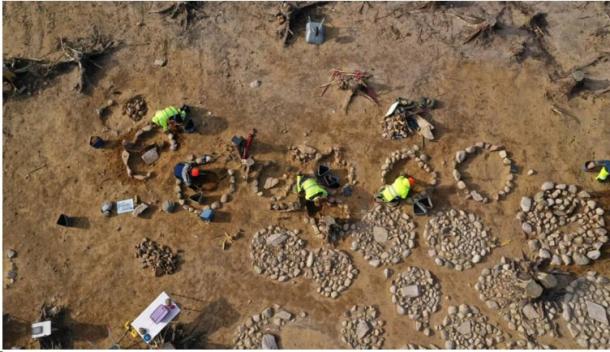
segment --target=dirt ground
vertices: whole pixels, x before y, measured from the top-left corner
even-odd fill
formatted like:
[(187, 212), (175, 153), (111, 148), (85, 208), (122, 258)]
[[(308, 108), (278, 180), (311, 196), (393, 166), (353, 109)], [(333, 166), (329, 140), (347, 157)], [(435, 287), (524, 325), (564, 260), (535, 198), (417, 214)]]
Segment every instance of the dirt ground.
[[(29, 337), (29, 323), (36, 320), (43, 301), (67, 305), (75, 348), (107, 348), (119, 336), (125, 321), (135, 318), (162, 290), (174, 295), (184, 309), (178, 320), (205, 333), (200, 348), (232, 348), (234, 330), (242, 320), (276, 302), (296, 313), (309, 312), (304, 326), (287, 327), (280, 341), (285, 348), (345, 348), (338, 335), (342, 313), (354, 304), (376, 304), (387, 323), (384, 348), (398, 348), (408, 343), (444, 345), (438, 333), (429, 338), (414, 329), (414, 322), (396, 313), (389, 294), (390, 281), (349, 248), (349, 238), (338, 246), (350, 253), (361, 272), (354, 284), (335, 301), (318, 295), (310, 282), (301, 277), (285, 283), (272, 282), (254, 274), (249, 257), (250, 238), (256, 230), (274, 224), (303, 229), (310, 248), (323, 245), (302, 222), (303, 214), (269, 212), (267, 200), (257, 197), (241, 181), (234, 199), (224, 207), (221, 221), (207, 225), (183, 210), (168, 215), (160, 210), (161, 201), (174, 198), (173, 165), (191, 154), (222, 153), (233, 135), (246, 135), (250, 128), (258, 129), (253, 151), (256, 160), (273, 160), (288, 173), (288, 145), (306, 143), (322, 150), (336, 144), (344, 148), (346, 159), (355, 164), (358, 184), (348, 202), (356, 220), (373, 205), (372, 195), (379, 186), (379, 170), (388, 153), (418, 143), (431, 157), (431, 164), (441, 175), (433, 196), (438, 209), (454, 207), (479, 213), (503, 245), (473, 268), (460, 273), (434, 264), (421, 237), (427, 218), (417, 218), (417, 247), (405, 262), (391, 267), (396, 273), (413, 264), (432, 271), (440, 280), (443, 297), (441, 310), (432, 316), (432, 324), (440, 323), (449, 304), (474, 303), (509, 335), (518, 336), (497, 313), (486, 308), (473, 287), (482, 269), (496, 264), (502, 256), (519, 256), (526, 246), (516, 215), (522, 195), (533, 195), (544, 180), (580, 185), (610, 209), (609, 188), (580, 169), (584, 160), (610, 158), (610, 92), (610, 63), (606, 57), (582, 69), (588, 78), (586, 88), (570, 97), (552, 95), (556, 79), (610, 51), (610, 8), (602, 3), (461, 3), (427, 7), (422, 3), (329, 3), (309, 13), (315, 19), (326, 18), (327, 40), (320, 47), (304, 43), (304, 20), (297, 23), (295, 40), (286, 48), (275, 35), (276, 24), (273, 15), (279, 3), (205, 3), (187, 29), (169, 17), (150, 12), (165, 5), (145, 2), (81, 3), (4, 2), (3, 7), (4, 57), (51, 57), (57, 50), (58, 39), (90, 35), (94, 28), (123, 44), (114, 52), (98, 60), (84, 95), (73, 90), (77, 70), (60, 75), (31, 96), (3, 100), (3, 311), (20, 322), (4, 325), (3, 348), (38, 346)], [(118, 142), (145, 124), (156, 109), (185, 102), (193, 106), (198, 133), (182, 136), (178, 152), (164, 152), (151, 169), (156, 176), (145, 182), (129, 179), (121, 163), (119, 146), (98, 150), (87, 145), (93, 134)], [(484, 205), (465, 200), (457, 192), (451, 172), (454, 153), (478, 141), (505, 145), (518, 167), (515, 191), (505, 200)], [(422, 144), (420, 136), (398, 141), (382, 140), (380, 121), (386, 109), (398, 96), (417, 98), (423, 95), (437, 98), (441, 106), (431, 112), (438, 140)], [(343, 91), (329, 90), (322, 98), (318, 87), (326, 82), (331, 68), (360, 69), (373, 73), (372, 84), (379, 94), (380, 107), (359, 96), (350, 104), (348, 115), (342, 112)], [(132, 248), (145, 236), (184, 252), (179, 272), (157, 278), (141, 268)], [(154, 207), (143, 219), (125, 215), (104, 218), (99, 211), (102, 202), (137, 196)], [(499, 163), (494, 159), (477, 158), (468, 165), (468, 177), (484, 191), (500, 186)], [(494, 16), (504, 8), (492, 35), (463, 44), (474, 27), (456, 15)], [(120, 113), (122, 103), (135, 94), (143, 95), (150, 109), (145, 119), (136, 123)], [(535, 12), (546, 12), (546, 28), (539, 41), (523, 27)], [(560, 320), (561, 338), (540, 337), (540, 342), (559, 348), (579, 348)], [(242, 229), (246, 235), (225, 252), (218, 246), (224, 232)], [(17, 281), (8, 287), (6, 249), (16, 249)], [(610, 276), (607, 248), (601, 259), (586, 268), (564, 268), (576, 272), (595, 270)], [(61, 228), (54, 223), (60, 213), (81, 218), (80, 228)], [(118, 103), (102, 121), (94, 109), (111, 97)], [(571, 112), (570, 116), (553, 113), (553, 104)], [(165, 67), (154, 66), (155, 59), (168, 58)], [(261, 80), (259, 88), (249, 87), (252, 80)], [(144, 347), (124, 340), (122, 346)], [(517, 58), (513, 54), (518, 47), (525, 48)], [(536, 176), (526, 176), (529, 169), (537, 170)]]

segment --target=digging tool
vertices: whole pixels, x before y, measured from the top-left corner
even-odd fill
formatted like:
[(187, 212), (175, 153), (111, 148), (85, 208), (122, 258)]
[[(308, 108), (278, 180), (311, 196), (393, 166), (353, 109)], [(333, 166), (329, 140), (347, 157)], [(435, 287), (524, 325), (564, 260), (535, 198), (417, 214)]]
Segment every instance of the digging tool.
[(245, 145), (243, 149), (243, 153), (241, 154), (241, 158), (244, 159), (248, 159), (250, 149), (256, 133), (256, 129), (252, 129), (248, 136), (247, 141), (246, 139)]

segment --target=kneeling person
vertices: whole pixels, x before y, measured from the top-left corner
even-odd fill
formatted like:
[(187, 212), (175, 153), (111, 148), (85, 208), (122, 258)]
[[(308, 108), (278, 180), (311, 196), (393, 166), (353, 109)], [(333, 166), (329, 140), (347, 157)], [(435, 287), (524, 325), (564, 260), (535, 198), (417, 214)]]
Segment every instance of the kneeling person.
[(177, 125), (182, 126), (186, 132), (191, 133), (195, 132), (195, 128), (194, 124), (189, 115), (190, 109), (187, 105), (184, 105), (179, 109), (173, 106), (170, 106), (162, 110), (156, 112), (152, 119), (152, 123), (157, 126), (162, 128), (164, 132), (168, 132), (169, 130)]
[(385, 203), (392, 206), (397, 206), (401, 200), (407, 199), (411, 188), (415, 185), (415, 181), (413, 177), (400, 176), (390, 185), (386, 185), (380, 188), (378, 192), (375, 197), (376, 201)]

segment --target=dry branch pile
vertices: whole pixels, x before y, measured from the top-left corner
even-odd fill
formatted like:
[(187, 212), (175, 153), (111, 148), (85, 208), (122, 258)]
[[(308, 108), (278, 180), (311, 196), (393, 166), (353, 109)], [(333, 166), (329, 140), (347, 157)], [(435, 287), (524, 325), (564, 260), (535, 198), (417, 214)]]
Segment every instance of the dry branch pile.
[(3, 94), (20, 95), (26, 93), (32, 93), (47, 83), (47, 81), (64, 72), (76, 65), (79, 71), (79, 77), (74, 89), (82, 93), (86, 85), (87, 74), (93, 66), (102, 69), (94, 60), (99, 57), (111, 51), (117, 47), (117, 43), (95, 31), (92, 36), (70, 40), (60, 37), (59, 48), (62, 57), (55, 61), (32, 58), (17, 57), (4, 59), (3, 68)]

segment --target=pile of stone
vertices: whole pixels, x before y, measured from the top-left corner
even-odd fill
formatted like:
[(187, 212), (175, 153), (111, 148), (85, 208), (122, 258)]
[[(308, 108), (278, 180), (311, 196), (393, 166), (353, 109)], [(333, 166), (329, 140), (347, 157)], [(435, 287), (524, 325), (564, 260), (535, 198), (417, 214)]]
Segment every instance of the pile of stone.
[(294, 161), (298, 161), (302, 163), (306, 163), (313, 160), (318, 160), (322, 158), (322, 154), (315, 148), (305, 144), (295, 146), (291, 146), (288, 148), (291, 156)]
[(567, 327), (571, 335), (582, 348), (593, 349), (610, 349), (610, 280), (607, 278), (595, 272), (588, 272), (585, 276), (572, 281), (566, 289), (566, 293), (562, 299), (562, 306), (563, 310), (562, 317), (567, 322)]
[(145, 99), (140, 95), (136, 95), (125, 102), (123, 106), (123, 114), (128, 116), (131, 120), (138, 121), (147, 113), (147, 105)]
[(291, 212), (298, 211), (302, 209), (301, 203), (299, 202), (291, 202), (293, 203), (285, 202), (273, 202), (273, 201), (269, 203), (269, 209), (272, 210), (282, 212)]
[(353, 239), (351, 249), (355, 251), (360, 251), (371, 266), (376, 267), (383, 265), (395, 264), (400, 262), (411, 254), (411, 250), (415, 245), (415, 224), (409, 216), (401, 211), (399, 207), (388, 207), (384, 205), (378, 204), (363, 217), (361, 222), (352, 235)]
[(509, 328), (530, 336), (543, 336), (549, 333), (551, 337), (556, 337), (556, 324), (552, 321), (559, 310), (554, 301), (541, 299), (544, 289), (553, 289), (557, 284), (557, 279), (552, 275), (540, 272), (533, 273), (529, 268), (531, 264), (524, 261), (516, 261), (502, 256), (500, 263), (490, 269), (486, 268), (482, 270), (480, 277), (474, 287), (479, 293), (479, 297), (490, 309), (498, 311), (508, 323)]
[(155, 276), (161, 276), (165, 274), (172, 274), (176, 271), (179, 262), (178, 255), (174, 253), (170, 247), (160, 245), (156, 242), (147, 238), (144, 238), (141, 243), (135, 246), (135, 257), (140, 258), (141, 264), (143, 269), (149, 268), (154, 272)]
[(253, 269), (255, 273), (265, 276), (272, 280), (276, 280), (282, 282), (295, 278), (303, 273), (309, 253), (306, 248), (306, 242), (298, 236), (299, 230), (290, 231), (278, 226), (270, 226), (265, 229), (257, 231), (252, 238), (250, 256), (253, 261)]
[(306, 278), (314, 280), (318, 284), (317, 292), (326, 297), (329, 297), (334, 299), (339, 297), (340, 293), (346, 290), (352, 283), (358, 274), (358, 269), (352, 264), (352, 260), (348, 254), (340, 250), (324, 248), (320, 248), (315, 251), (309, 252), (306, 263), (307, 270), (305, 274)]
[(410, 148), (405, 148), (392, 152), (390, 155), (385, 161), (381, 168), (381, 183), (384, 184), (391, 180), (386, 180), (386, 176), (394, 167), (397, 162), (413, 158), (417, 163), (420, 168), (431, 175), (429, 184), (436, 185), (438, 181), (438, 173), (434, 171), (428, 163), (431, 157), (420, 151), (420, 146), (414, 145)]
[(342, 219), (336, 218), (329, 216), (325, 216), (318, 219), (311, 217), (304, 217), (304, 223), (309, 223), (312, 227), (315, 235), (327, 243), (335, 244), (339, 241), (347, 237), (350, 231), (356, 229), (356, 224), (348, 224), (349, 215)]
[(508, 195), (514, 186), (514, 175), (512, 172), (512, 160), (508, 157), (508, 153), (503, 147), (484, 142), (477, 142), (477, 143), (457, 152), (456, 153), (454, 162), (453, 177), (457, 183), (457, 187), (464, 195), (466, 199), (471, 199), (478, 202), (486, 203), (490, 200), (488, 197), (474, 190), (470, 190), (467, 185), (462, 179), (459, 169), (459, 165), (462, 163), (471, 155), (477, 154), (479, 151), (496, 152), (498, 156), (502, 159), (503, 163), (508, 175), (504, 182), (504, 187), (496, 193), (491, 196), (493, 200), (498, 201)]
[(341, 340), (353, 349), (381, 349), (384, 343), (383, 330), (384, 321), (378, 319), (379, 314), (376, 308), (372, 306), (359, 306), (355, 305), (350, 310), (346, 311), (345, 315), (347, 319), (342, 322), (341, 335)]
[(14, 249), (10, 249), (7, 251), (7, 255), (9, 262), (9, 264), (7, 274), (7, 283), (4, 285), (7, 287), (15, 283), (17, 279), (17, 267), (15, 263), (15, 258), (17, 257), (17, 253)]
[(430, 315), (438, 310), (440, 305), (441, 290), (438, 282), (429, 271), (416, 267), (410, 267), (393, 280), (390, 289), (392, 297), (392, 301), (396, 306), (398, 314), (403, 315), (408, 314), (409, 318), (416, 321), (416, 331), (423, 331), (426, 336), (432, 335), (432, 331), (429, 327), (429, 323)]
[(262, 349), (263, 340), (263, 336), (268, 333), (273, 332), (277, 334), (286, 324), (295, 320), (294, 315), (286, 310), (282, 309), (279, 305), (274, 305), (265, 309), (260, 313), (247, 318), (243, 324), (239, 325), (235, 333), (235, 341), (234, 348), (239, 349)]
[(554, 349), (548, 345), (542, 344), (534, 340), (517, 339), (515, 340), (507, 341), (505, 344), (506, 349), (526, 349), (531, 350)]
[[(418, 101), (413, 101), (409, 99), (402, 98), (398, 98), (386, 114), (381, 122), (382, 126), (382, 137), (385, 139), (391, 139), (396, 140), (405, 138), (419, 129), (415, 126), (409, 124), (417, 125), (421, 122), (425, 121), (421, 115), (429, 110), (435, 108), (435, 101), (432, 99), (423, 97)], [(424, 126), (417, 126), (421, 128)]]
[(285, 180), (285, 184), (284, 188), (280, 191), (278, 193), (280, 194), (273, 195), (271, 198), (272, 203), (274, 202), (278, 202), (285, 199), (291, 194), (293, 193), (293, 189), (296, 183), (296, 178), (294, 177), (290, 178), (286, 177)]
[[(605, 228), (604, 211), (589, 195), (586, 191), (579, 191), (575, 185), (558, 184), (548, 181), (542, 184), (541, 189), (533, 198), (523, 197), (521, 201), (521, 210), (516, 216), (522, 223), (522, 229), (528, 236), (536, 238), (529, 241), (529, 247), (540, 259), (551, 259), (551, 264), (558, 265), (569, 265), (573, 263), (579, 265), (586, 265), (592, 260), (598, 259), (601, 254), (601, 248), (608, 240), (608, 232)], [(569, 226), (575, 230), (565, 230)]]
[(477, 307), (463, 304), (458, 307), (454, 306), (448, 306), (448, 314), (437, 328), (440, 332), (441, 336), (445, 342), (445, 349), (494, 349), (500, 343), (504, 341), (504, 336), (503, 332), (493, 325), (489, 323), (487, 316), (481, 314)]
[(462, 210), (449, 209), (445, 213), (440, 212), (430, 219), (425, 229), (424, 236), (430, 248), (428, 255), (434, 258), (437, 265), (444, 266), (460, 271), (471, 268), (474, 264), (478, 263), (497, 246), (497, 239), (491, 235), (490, 231), (482, 222), (479, 217), (472, 213), (467, 213)]

